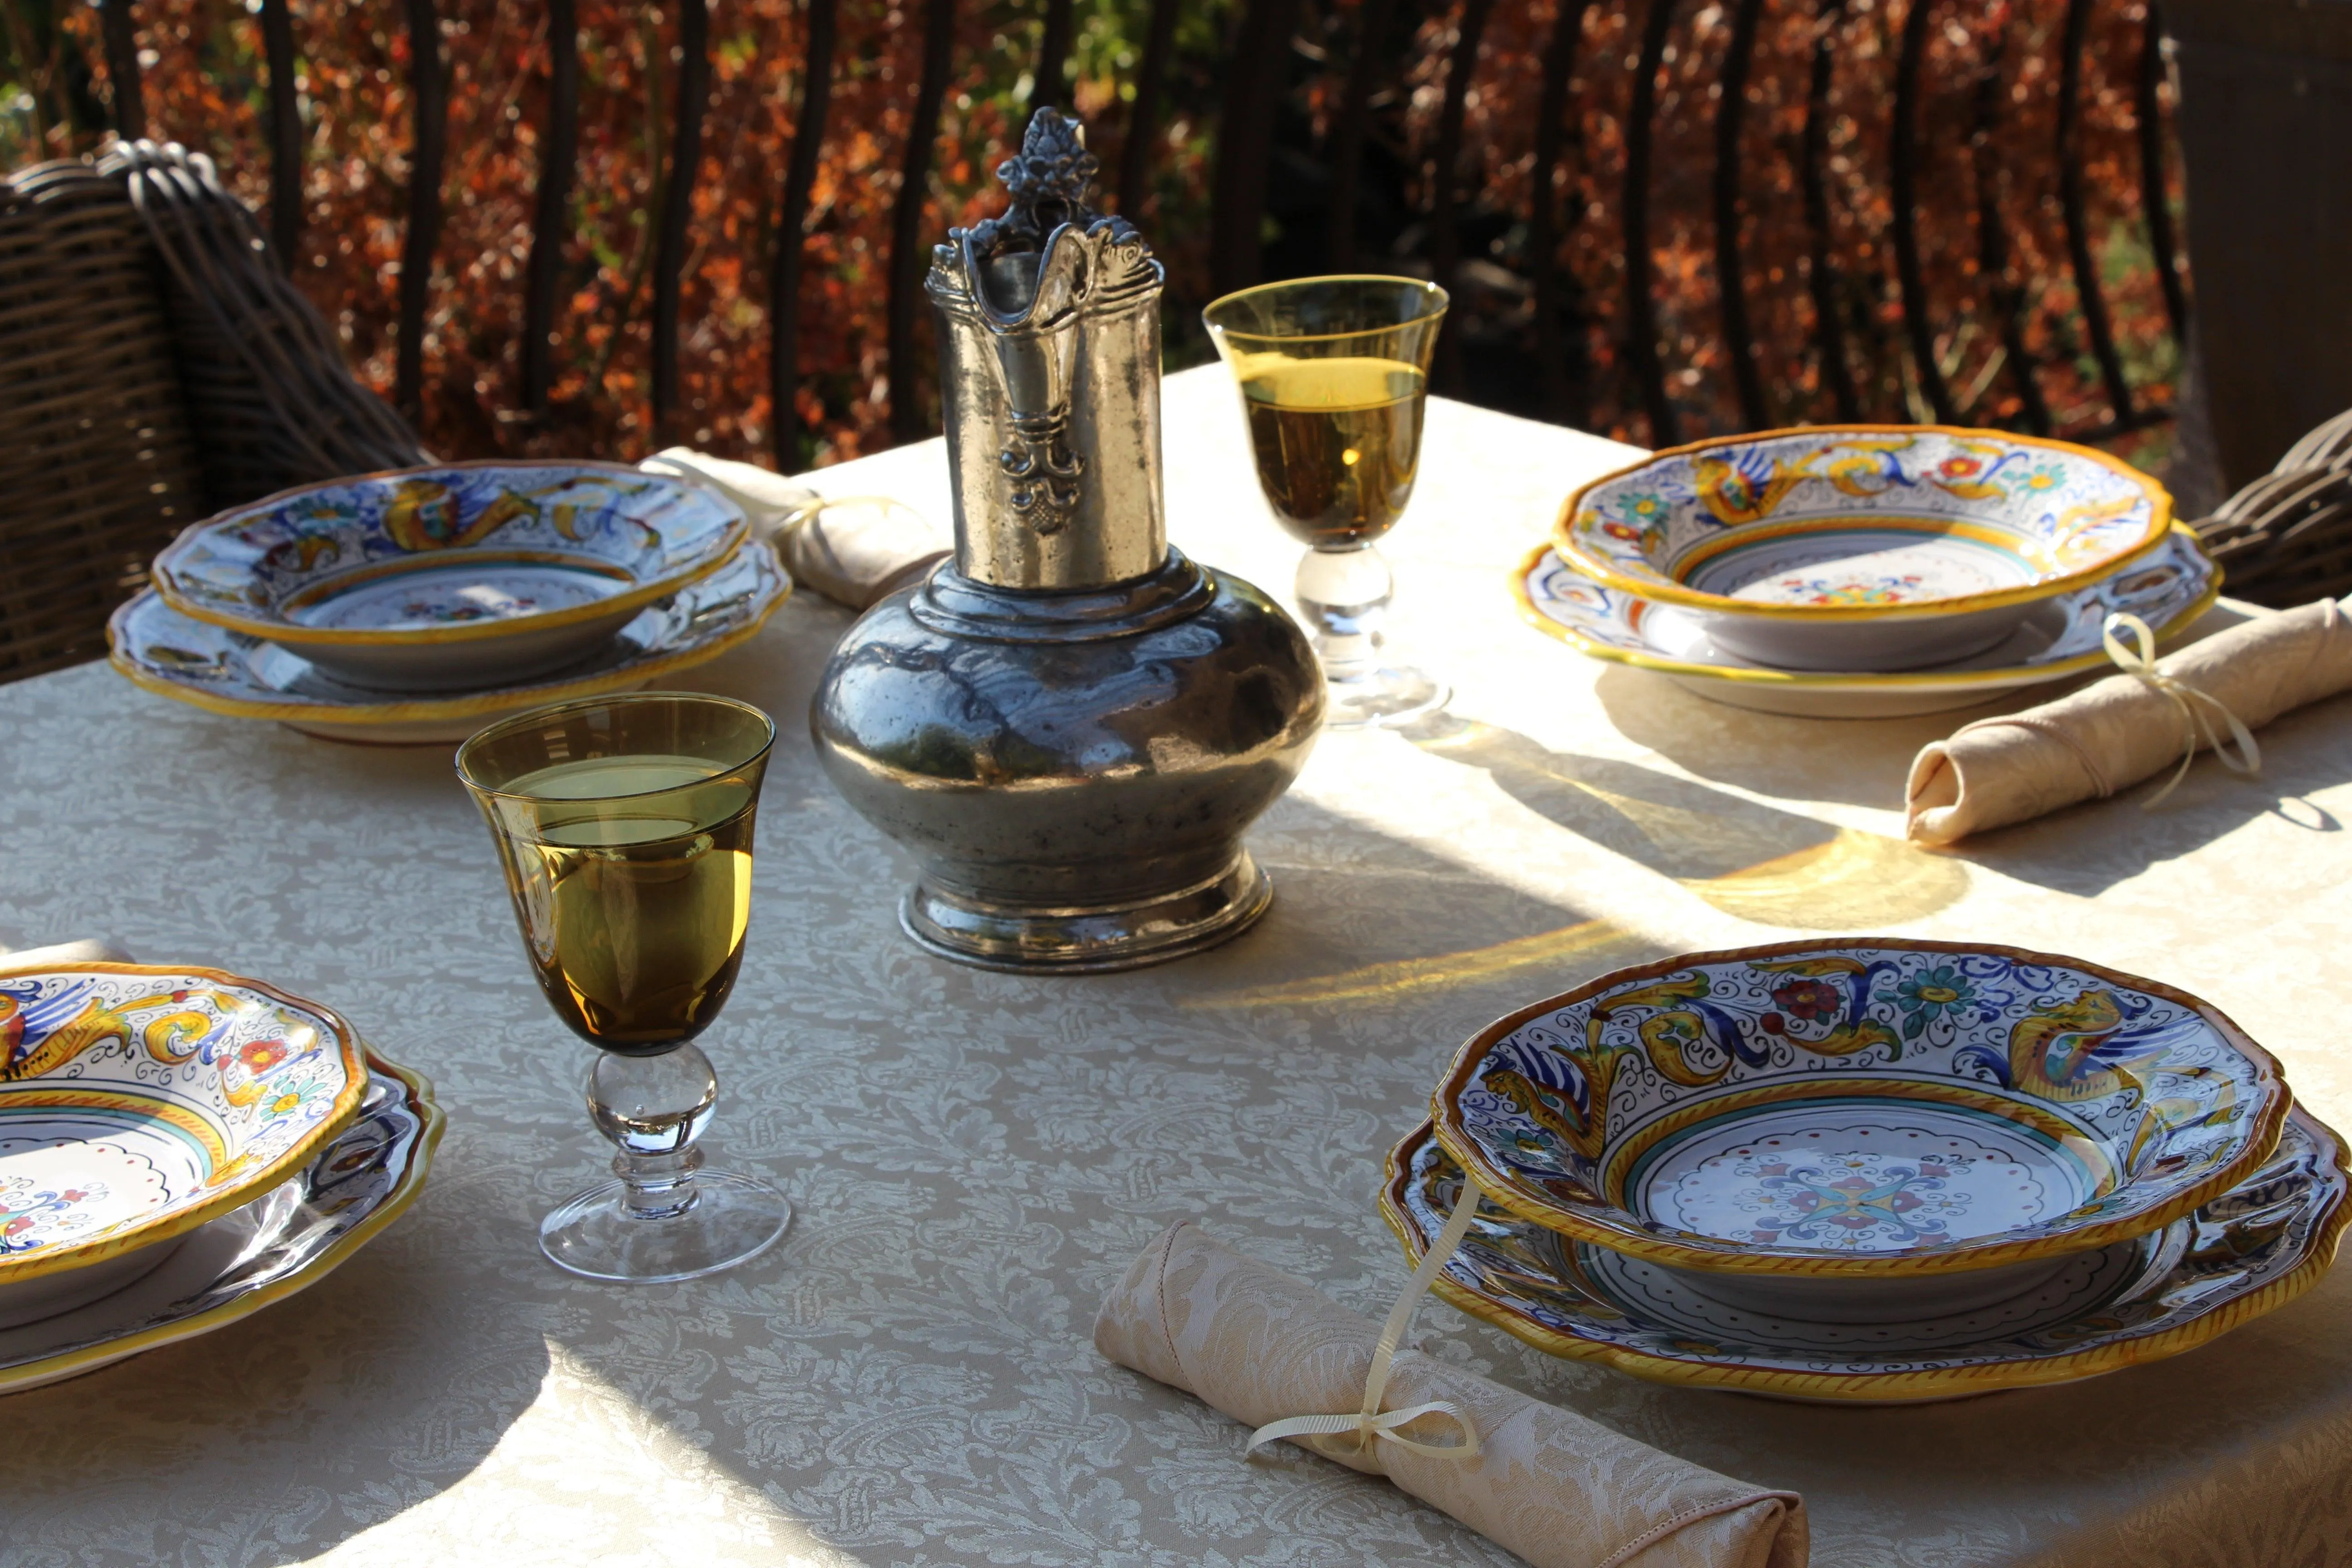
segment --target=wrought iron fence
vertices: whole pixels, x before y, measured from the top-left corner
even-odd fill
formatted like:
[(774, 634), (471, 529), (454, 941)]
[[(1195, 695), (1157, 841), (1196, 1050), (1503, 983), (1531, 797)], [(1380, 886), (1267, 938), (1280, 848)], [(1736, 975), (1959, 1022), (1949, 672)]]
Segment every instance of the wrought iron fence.
[[(203, 0), (111, 0), (59, 17), (44, 82), (79, 81), (56, 94), (48, 152), (90, 118), (209, 148), (268, 214), (277, 253), (342, 329), (356, 358), (441, 451), (638, 450), (669, 438), (769, 456), (787, 468), (936, 428), (921, 268), (938, 234), (980, 210), (990, 171), (1030, 104), (1075, 104), (1093, 129), (1111, 204), (1140, 217), (1171, 260), (1171, 353), (1199, 357), (1198, 304), (1258, 277), (1356, 268), (1434, 275), (1461, 301), (1440, 369), (1441, 391), (1661, 444), (1711, 430), (1864, 418), (1995, 424), (2097, 441), (2138, 440), (2170, 414), (2187, 326), (2164, 51), (2154, 5), (2136, 0), (667, 0), (658, 11), (581, 0), (415, 0), (328, 12), (268, 0), (223, 18)], [(40, 62), (21, 28), (10, 44), (22, 83)]]

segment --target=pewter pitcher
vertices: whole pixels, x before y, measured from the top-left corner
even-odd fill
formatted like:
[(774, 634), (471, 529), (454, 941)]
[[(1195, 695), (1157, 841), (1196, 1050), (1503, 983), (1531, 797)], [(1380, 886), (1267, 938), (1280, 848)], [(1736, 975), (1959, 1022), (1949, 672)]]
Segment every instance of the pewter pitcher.
[(812, 730), (826, 773), (851, 805), (916, 855), (922, 868), (899, 912), (908, 934), (939, 954), (990, 968), (1076, 971), (1124, 968), (1191, 953), (1234, 935), (1265, 911), (1272, 888), (1240, 836), (1297, 775), (1322, 721), (1324, 682), (1303, 633), (1256, 587), (1194, 563), (1167, 545), (1160, 474), (1159, 264), (1133, 226), (1087, 205), (1095, 163), (1075, 122), (1039, 110), (1018, 155), (1000, 167), (1011, 209), (937, 246), (927, 285), (940, 327), (946, 436), (954, 477), (956, 553), (926, 581), (874, 605), (836, 647), (812, 705)]

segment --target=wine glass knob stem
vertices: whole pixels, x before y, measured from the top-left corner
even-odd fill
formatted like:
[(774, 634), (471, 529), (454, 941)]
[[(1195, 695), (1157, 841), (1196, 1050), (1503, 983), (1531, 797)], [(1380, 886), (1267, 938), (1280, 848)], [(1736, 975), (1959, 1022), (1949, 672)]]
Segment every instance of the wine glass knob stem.
[(639, 1058), (601, 1053), (588, 1080), (586, 1102), (596, 1125), (619, 1149), (612, 1167), (625, 1187), (622, 1201), (635, 1217), (654, 1219), (683, 1214), (698, 1200), (695, 1173), (704, 1163), (695, 1142), (709, 1124), (716, 1100), (716, 1077), (705, 1054), (689, 1042), (658, 1056)]
[(1302, 557), (1294, 584), (1295, 595), (1317, 654), (1335, 679), (1377, 668), (1385, 640), (1384, 625), (1394, 585), (1392, 571), (1377, 548), (1368, 544), (1343, 550), (1311, 550)]

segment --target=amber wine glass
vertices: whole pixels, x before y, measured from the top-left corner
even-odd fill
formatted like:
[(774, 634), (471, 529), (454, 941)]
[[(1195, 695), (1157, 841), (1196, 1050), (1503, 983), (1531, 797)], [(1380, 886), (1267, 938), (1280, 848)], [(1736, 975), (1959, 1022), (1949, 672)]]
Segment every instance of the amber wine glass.
[(696, 1142), (710, 1122), (717, 1089), (714, 1071), (695, 1041), (723, 1007), (740, 967), (750, 909), (755, 813), (775, 728), (766, 713), (741, 702), (700, 694), (653, 692), (568, 701), (514, 716), (481, 730), (457, 750), (457, 770), (492, 829), (532, 969), (559, 1018), (599, 1051), (586, 1088), (595, 1126), (618, 1147), (613, 1179), (580, 1194), (543, 1219), (541, 1247), (558, 1266), (593, 1279), (661, 1283), (708, 1275), (759, 1255), (783, 1235), (793, 1213), (782, 1192), (749, 1175), (705, 1170)]
[(1274, 283), (1227, 295), (1204, 309), (1204, 322), (1237, 382), (1262, 489), (1281, 525), (1310, 547), (1296, 575), (1295, 595), (1328, 677), (1327, 728), (1405, 723), (1444, 707), (1452, 694), (1447, 685), (1392, 658), (1384, 624), (1394, 589), (1393, 574), (1374, 542), (1396, 525), (1412, 492), (1420, 456), (1427, 375), (1449, 296), (1433, 284), (1405, 278), (1344, 275)]

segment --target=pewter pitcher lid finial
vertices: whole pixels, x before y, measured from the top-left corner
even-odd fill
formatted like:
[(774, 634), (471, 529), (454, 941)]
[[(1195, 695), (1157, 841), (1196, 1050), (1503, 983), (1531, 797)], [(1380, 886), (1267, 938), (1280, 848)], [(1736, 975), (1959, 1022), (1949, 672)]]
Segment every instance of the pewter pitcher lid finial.
[(1086, 147), (1080, 124), (1051, 108), (1041, 108), (1031, 117), (1020, 153), (1002, 162), (996, 172), (1010, 198), (1006, 212), (967, 227), (950, 228), (948, 242), (937, 247), (927, 289), (940, 307), (975, 315), (998, 332), (1052, 331), (1080, 308), (1095, 312), (1127, 307), (1161, 287), (1163, 273), (1139, 232), (1124, 217), (1097, 211), (1090, 201), (1099, 162)]

